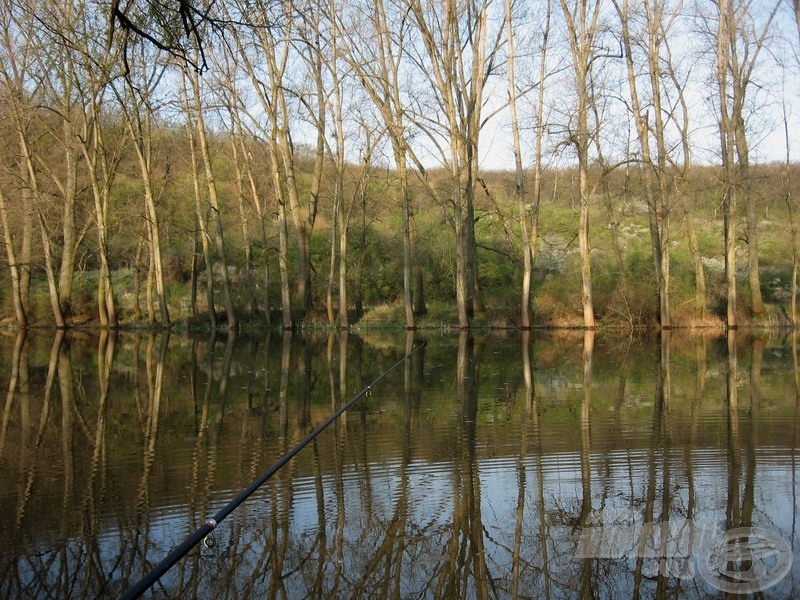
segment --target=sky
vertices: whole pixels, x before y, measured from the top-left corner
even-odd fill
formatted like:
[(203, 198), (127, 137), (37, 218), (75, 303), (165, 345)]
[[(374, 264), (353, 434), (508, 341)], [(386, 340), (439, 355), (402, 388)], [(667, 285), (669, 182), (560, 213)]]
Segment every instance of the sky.
[[(759, 63), (748, 92), (750, 102), (746, 115), (751, 162), (756, 164), (786, 162), (788, 140), (789, 157), (792, 162), (800, 162), (800, 38), (789, 0), (785, 2), (775, 19), (775, 34), (759, 57)], [(682, 63), (682, 68), (689, 73), (688, 95), (690, 106), (692, 161), (697, 164), (719, 164), (720, 145), (713, 86), (709, 85), (709, 59), (700, 55), (697, 33), (686, 30), (678, 39), (684, 37), (685, 43), (673, 51)], [(481, 168), (488, 170), (510, 170), (514, 168), (513, 147), (507, 111), (499, 114), (488, 123), (483, 131), (479, 152)], [(615, 105), (606, 116), (617, 130), (617, 135), (626, 136), (635, 144), (636, 133), (625, 106), (619, 99), (628, 97), (623, 73), (616, 76), (619, 84), (609, 95)], [(566, 75), (550, 83), (550, 104), (555, 105), (569, 101), (565, 90), (569, 85)], [(504, 101), (505, 89), (498, 87), (488, 101), (490, 109)], [(523, 148), (524, 162), (528, 167), (533, 163), (532, 134), (528, 134), (528, 148)], [(567, 152), (557, 156), (547, 155), (546, 160), (569, 164), (573, 159)], [(607, 72), (614, 65), (606, 62), (602, 76), (607, 81), (615, 80)], [(548, 140), (552, 146), (562, 141), (555, 137)], [(622, 69), (623, 62), (619, 59), (616, 64)], [(612, 98), (618, 90), (618, 99)]]

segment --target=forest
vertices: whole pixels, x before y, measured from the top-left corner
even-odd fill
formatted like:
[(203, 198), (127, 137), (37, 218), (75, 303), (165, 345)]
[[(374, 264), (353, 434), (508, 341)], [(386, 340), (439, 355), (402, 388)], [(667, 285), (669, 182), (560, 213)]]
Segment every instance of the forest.
[(793, 326), (797, 323), (799, 169), (793, 153), (798, 147), (799, 0), (542, 0), (109, 0), (0, 0), (0, 234), (0, 318), (7, 327), (277, 327), (286, 329), (373, 327), (633, 328)]

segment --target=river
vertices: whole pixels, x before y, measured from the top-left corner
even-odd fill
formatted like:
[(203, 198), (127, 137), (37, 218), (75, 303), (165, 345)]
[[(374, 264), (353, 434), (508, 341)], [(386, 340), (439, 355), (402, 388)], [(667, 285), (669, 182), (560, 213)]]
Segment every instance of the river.
[(800, 430), (800, 373), (797, 338), (789, 331), (690, 334), (684, 330), (637, 336), (576, 332), (446, 332), (213, 336), (36, 332), (0, 335), (0, 384), (4, 392), (0, 438), (0, 598), (112, 598), (120, 596), (349, 399), (362, 395), (353, 406), (258, 489), (154, 584), (144, 597), (195, 598), (408, 598), (721, 597), (726, 593), (761, 592), (765, 597), (788, 598), (798, 595), (798, 434)]

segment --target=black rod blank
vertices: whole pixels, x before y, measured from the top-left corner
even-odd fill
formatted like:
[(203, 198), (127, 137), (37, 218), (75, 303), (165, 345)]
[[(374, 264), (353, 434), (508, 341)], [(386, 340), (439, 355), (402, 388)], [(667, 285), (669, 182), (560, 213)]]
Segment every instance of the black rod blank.
[(212, 533), (218, 524), (223, 520), (278, 471), (325, 429), (362, 397), (371, 393), (372, 387), (385, 378), (388, 374), (405, 361), (425, 344), (424, 343), (417, 346), (401, 359), (378, 377), (374, 381), (351, 398), (348, 402), (338, 409), (286, 454), (268, 470), (214, 515), (178, 546), (173, 549), (168, 555), (123, 595), (122, 600), (132, 600), (138, 598), (154, 584), (163, 575), (202, 540)]

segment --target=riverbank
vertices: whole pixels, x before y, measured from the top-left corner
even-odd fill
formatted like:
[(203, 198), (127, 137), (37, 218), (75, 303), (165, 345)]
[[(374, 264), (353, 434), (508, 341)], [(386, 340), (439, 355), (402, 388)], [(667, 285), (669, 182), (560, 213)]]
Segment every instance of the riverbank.
[[(119, 315), (119, 328), (138, 329), (162, 328), (147, 314), (146, 293), (131, 269), (114, 272), (115, 297)], [(172, 330), (209, 331), (212, 323), (204, 296), (199, 295), (193, 309), (191, 285), (187, 282), (171, 284), (167, 293)], [(549, 294), (534, 301), (533, 329), (583, 329), (583, 322), (580, 304), (571, 303), (567, 296), (557, 305), (553, 296)], [(91, 270), (76, 274), (72, 297), (70, 328), (97, 328), (102, 326), (97, 314), (97, 274)], [(349, 316), (352, 330), (406, 330), (405, 315), (402, 302), (367, 305), (360, 315), (353, 311)], [(519, 308), (515, 302), (507, 300), (508, 296), (491, 296), (486, 299), (484, 307), (471, 320), (471, 329), (519, 329)], [(617, 309), (598, 316), (598, 330), (660, 330), (654, 315), (642, 313), (642, 300), (624, 303), (628, 310)], [(764, 314), (754, 318), (744, 306), (737, 316), (740, 328), (779, 328), (792, 327), (790, 298), (781, 293), (777, 298), (779, 302), (768, 303)], [(459, 330), (456, 301), (429, 300), (426, 305), (426, 312), (416, 316), (417, 330)], [(677, 307), (671, 329), (725, 330), (724, 309), (710, 310), (703, 316), (697, 316), (683, 306)], [(30, 321), (32, 327), (52, 327), (52, 315), (46, 282), (34, 280), (31, 287), (31, 310)], [(282, 327), (280, 314), (275, 307), (269, 317), (262, 311), (255, 312), (242, 308), (237, 314), (240, 330), (255, 330)], [(313, 310), (301, 319), (297, 319), (295, 327), (300, 330), (339, 330), (338, 323), (330, 323), (324, 310)], [(0, 294), (0, 327), (16, 327), (13, 310), (6, 294)], [(217, 308), (217, 325), (223, 330), (227, 321), (224, 310)], [(244, 298), (239, 298), (239, 305), (247, 305)]]

